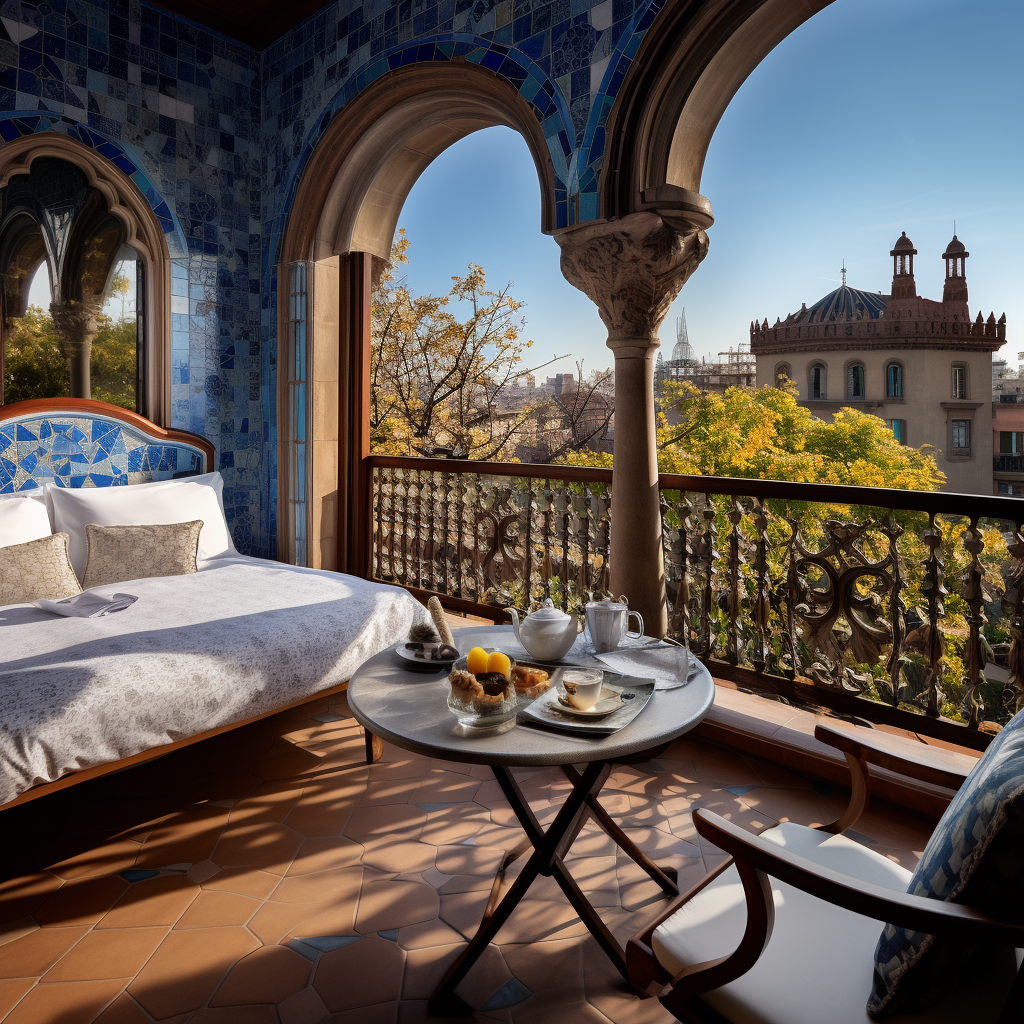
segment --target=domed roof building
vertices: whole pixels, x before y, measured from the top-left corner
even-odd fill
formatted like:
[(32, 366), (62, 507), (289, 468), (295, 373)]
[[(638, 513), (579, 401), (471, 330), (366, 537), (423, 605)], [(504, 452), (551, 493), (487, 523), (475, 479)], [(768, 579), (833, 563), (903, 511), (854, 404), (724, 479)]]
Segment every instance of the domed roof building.
[(915, 246), (904, 231), (892, 248), (893, 278), (889, 294), (847, 286), (845, 266), (840, 287), (769, 327), (768, 319), (750, 324), (751, 351), (757, 359), (758, 385), (793, 381), (801, 403), (829, 421), (840, 408), (853, 407), (886, 419), (898, 440), (916, 447), (930, 445), (947, 479), (947, 490), (974, 493), (992, 493), (991, 388), (991, 354), (1006, 342), (1006, 315), (970, 318), (965, 266), (969, 253), (955, 234), (943, 253), (945, 272), (942, 301), (919, 297), (914, 274)]

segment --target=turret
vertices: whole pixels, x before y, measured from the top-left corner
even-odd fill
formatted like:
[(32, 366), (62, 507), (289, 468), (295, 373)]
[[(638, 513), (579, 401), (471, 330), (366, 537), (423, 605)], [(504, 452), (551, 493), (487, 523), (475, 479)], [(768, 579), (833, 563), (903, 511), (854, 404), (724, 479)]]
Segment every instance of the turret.
[(943, 303), (968, 303), (968, 292), (965, 271), (965, 262), (969, 255), (964, 245), (955, 234), (942, 256), (945, 263), (945, 278), (943, 292)]
[(893, 300), (915, 298), (917, 297), (913, 266), (913, 258), (918, 252), (904, 231), (890, 253), (894, 260), (894, 272), (891, 296)]

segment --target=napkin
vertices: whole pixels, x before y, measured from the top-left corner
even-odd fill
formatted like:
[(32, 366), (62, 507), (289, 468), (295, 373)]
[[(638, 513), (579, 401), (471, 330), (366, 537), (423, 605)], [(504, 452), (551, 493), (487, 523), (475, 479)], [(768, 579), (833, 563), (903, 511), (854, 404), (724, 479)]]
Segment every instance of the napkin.
[(625, 650), (619, 649), (612, 652), (596, 655), (597, 659), (613, 671), (625, 675), (654, 678), (657, 690), (668, 690), (686, 685), (693, 660), (685, 648), (673, 646), (660, 646), (655, 648)]
[(111, 597), (105, 597), (92, 591), (85, 591), (77, 595), (55, 601), (44, 599), (34, 602), (34, 607), (44, 611), (68, 617), (99, 617), (126, 609), (136, 601), (138, 597), (127, 594), (116, 594)]

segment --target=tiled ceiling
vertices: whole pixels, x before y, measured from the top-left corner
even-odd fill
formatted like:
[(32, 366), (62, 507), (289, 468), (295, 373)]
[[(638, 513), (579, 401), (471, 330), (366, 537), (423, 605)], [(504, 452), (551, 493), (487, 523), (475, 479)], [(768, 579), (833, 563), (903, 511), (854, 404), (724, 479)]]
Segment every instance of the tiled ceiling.
[(264, 48), (317, 10), (327, 5), (331, 0), (293, 0), (289, 3), (282, 3), (278, 0), (167, 0), (158, 5), (167, 10), (244, 42), (256, 49)]

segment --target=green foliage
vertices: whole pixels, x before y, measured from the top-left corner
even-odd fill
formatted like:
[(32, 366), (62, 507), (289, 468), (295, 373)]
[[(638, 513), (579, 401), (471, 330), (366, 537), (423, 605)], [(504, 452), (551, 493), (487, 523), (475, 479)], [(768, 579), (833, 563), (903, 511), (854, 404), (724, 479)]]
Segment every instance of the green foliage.
[[(49, 313), (33, 305), (21, 319), (14, 320), (4, 338), (5, 353), (3, 398), (6, 404), (29, 399), (66, 397), (70, 396), (70, 373), (68, 360), (62, 354), (59, 333)], [(124, 310), (118, 321), (101, 315), (91, 354), (91, 389), (93, 398), (133, 410), (136, 406), (137, 328), (134, 315)]]

